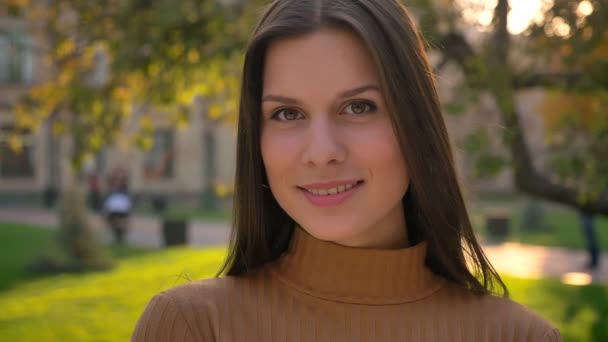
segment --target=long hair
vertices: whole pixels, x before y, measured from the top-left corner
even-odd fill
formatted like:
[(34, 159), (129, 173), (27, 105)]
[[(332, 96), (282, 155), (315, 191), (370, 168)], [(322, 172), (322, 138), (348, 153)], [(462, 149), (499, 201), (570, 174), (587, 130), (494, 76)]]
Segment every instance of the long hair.
[(372, 54), (397, 137), (411, 178), (409, 188), (402, 201), (407, 223), (408, 237), (413, 245), (424, 240), (428, 242), (426, 265), (435, 273), (480, 294), (499, 293), (509, 296), (505, 285), (484, 254), (474, 234), (456, 174), (450, 143), (441, 111), (432, 70), (427, 60), (424, 43), (404, 6), (396, 0), (275, 0), (268, 6), (254, 32), (246, 52), (243, 74), (238, 124), (233, 229), (228, 256), (225, 263), (218, 274), (241, 275), (260, 267), (278, 258), (287, 248), (296, 224), (278, 204), (269, 189), (264, 189), (267, 179), (261, 155), (261, 101), (266, 50), (270, 43), (279, 39), (309, 34), (327, 27), (351, 30), (359, 36)]

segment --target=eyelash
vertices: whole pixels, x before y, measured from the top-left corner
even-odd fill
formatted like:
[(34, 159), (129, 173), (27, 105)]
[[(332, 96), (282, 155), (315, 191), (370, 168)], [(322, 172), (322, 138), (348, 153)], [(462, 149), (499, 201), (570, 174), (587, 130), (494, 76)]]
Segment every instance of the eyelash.
[[(349, 103), (345, 108), (347, 108), (353, 105), (354, 104), (362, 104), (367, 106), (369, 108), (363, 113), (359, 114), (353, 113), (353, 115), (360, 115), (364, 114), (373, 113), (377, 111), (377, 107), (373, 102), (365, 100), (357, 100)], [(287, 110), (296, 111), (301, 116), (301, 112), (292, 108), (286, 107), (288, 108), (280, 108), (274, 112), (272, 113), (271, 118), (272, 120), (281, 121), (294, 121), (299, 119), (285, 120), (287, 119), (279, 119), (278, 116), (282, 113)]]

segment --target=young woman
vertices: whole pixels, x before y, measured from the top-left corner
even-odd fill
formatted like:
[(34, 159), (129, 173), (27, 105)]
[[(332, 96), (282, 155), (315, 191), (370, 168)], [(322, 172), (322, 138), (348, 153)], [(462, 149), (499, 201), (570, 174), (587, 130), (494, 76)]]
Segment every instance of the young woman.
[(560, 341), (559, 332), (539, 316), (506, 298), (507, 289), (484, 255), (473, 233), (455, 173), (453, 159), (432, 75), (419, 34), (398, 0), (278, 0), (271, 3), (255, 31), (245, 59), (238, 133), (237, 165), (233, 239), (222, 277), (192, 282), (156, 295), (146, 308), (133, 334), (135, 341)]

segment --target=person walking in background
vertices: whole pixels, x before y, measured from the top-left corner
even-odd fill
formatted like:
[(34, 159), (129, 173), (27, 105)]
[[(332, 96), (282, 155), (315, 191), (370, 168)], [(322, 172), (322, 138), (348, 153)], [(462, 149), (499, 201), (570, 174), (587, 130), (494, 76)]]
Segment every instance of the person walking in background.
[(598, 268), (599, 264), (599, 244), (596, 231), (595, 218), (594, 214), (584, 210), (581, 210), (580, 213), (581, 221), (581, 225), (586, 242), (587, 248), (589, 255), (589, 261), (585, 267), (590, 270), (594, 270)]
[(103, 211), (107, 221), (108, 225), (112, 232), (116, 244), (124, 244), (124, 237), (128, 229), (129, 218), (132, 206), (132, 201), (130, 196), (127, 191), (126, 177), (123, 177), (123, 174), (115, 174), (110, 177), (110, 186), (111, 190), (104, 203)]

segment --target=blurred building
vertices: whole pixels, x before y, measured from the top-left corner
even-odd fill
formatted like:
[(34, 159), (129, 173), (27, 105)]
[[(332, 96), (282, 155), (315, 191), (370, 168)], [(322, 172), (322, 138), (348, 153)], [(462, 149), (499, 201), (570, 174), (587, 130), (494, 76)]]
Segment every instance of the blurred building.
[(12, 112), (13, 104), (16, 100), (39, 75), (39, 62), (36, 57), (36, 45), (34, 39), (27, 29), (22, 21), (15, 17), (9, 16), (0, 17), (0, 193), (4, 195), (23, 194), (32, 195), (33, 191), (44, 185), (45, 173), (37, 170), (45, 155), (40, 148), (36, 149), (35, 146), (44, 146), (44, 133), (33, 134), (27, 140), (22, 153), (18, 154), (8, 147), (8, 133), (13, 131), (13, 117)]
[(39, 203), (48, 192), (55, 192), (70, 182), (72, 177), (88, 177), (95, 174), (103, 192), (107, 187), (107, 181), (115, 170), (123, 170), (127, 173), (129, 190), (141, 198), (156, 196), (160, 194), (196, 204), (202, 195), (212, 192), (219, 185), (231, 185), (234, 172), (235, 131), (233, 127), (204, 120), (206, 116), (205, 104), (201, 101), (194, 101), (190, 126), (179, 130), (163, 121), (162, 112), (154, 115), (156, 130), (153, 134), (152, 149), (144, 152), (128, 146), (113, 146), (106, 148), (79, 173), (72, 172), (67, 159), (73, 146), (69, 138), (54, 136), (51, 132), (51, 120), (46, 121), (36, 132), (27, 132), (22, 153), (16, 153), (9, 146), (9, 133), (14, 130), (13, 106), (17, 99), (27, 91), (28, 87), (45, 77), (40, 51), (44, 46), (44, 41), (34, 35), (18, 17), (0, 15), (0, 203)]
[[(148, 198), (159, 194), (196, 204), (219, 185), (231, 185), (234, 176), (236, 144), (235, 127), (206, 121), (206, 105), (200, 100), (194, 103), (189, 127), (177, 129), (163, 120), (162, 112), (157, 115), (152, 149), (145, 152), (126, 146), (112, 146), (104, 149), (78, 176), (95, 175), (103, 191), (112, 172), (119, 169), (126, 171), (130, 191), (141, 198)], [(17, 154), (8, 147), (8, 132), (12, 131), (13, 105), (18, 97), (26, 91), (30, 85), (44, 77), (44, 70), (38, 49), (44, 46), (44, 42), (31, 34), (23, 22), (15, 17), (4, 17), (0, 16), (0, 203), (13, 203), (18, 202), (39, 203), (47, 192), (60, 189), (75, 176), (68, 165), (68, 156), (72, 147), (69, 139), (51, 135), (51, 122), (46, 122), (37, 132), (30, 132), (22, 153)], [(511, 173), (507, 170), (495, 178), (486, 180), (475, 177), (473, 164), (465, 150), (459, 147), (469, 132), (479, 127), (488, 127), (500, 137), (501, 125), (491, 99), (482, 99), (480, 107), (475, 111), (456, 117), (445, 115), (454, 145), (458, 167), (464, 184), (471, 192), (512, 192)], [(541, 90), (518, 94), (518, 100), (526, 134), (536, 161), (542, 162), (544, 144), (543, 119), (536, 109), (543, 96)], [(461, 77), (456, 69), (447, 67), (439, 77), (441, 98), (450, 98)], [(498, 149), (501, 141), (496, 141)]]

